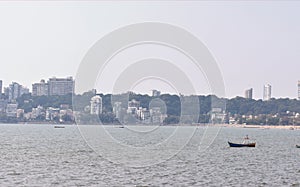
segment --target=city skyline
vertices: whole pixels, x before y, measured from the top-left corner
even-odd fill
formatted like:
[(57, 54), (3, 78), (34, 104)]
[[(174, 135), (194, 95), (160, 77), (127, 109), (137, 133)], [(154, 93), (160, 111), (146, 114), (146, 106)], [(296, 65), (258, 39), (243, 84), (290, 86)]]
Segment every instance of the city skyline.
[(13, 1), (0, 0), (0, 132), (1, 152), (0, 157), (1, 171), (0, 186), (192, 186), (300, 186), (299, 156), (300, 146), (300, 47), (300, 0), (224, 1), (215, 0), (169, 1), (160, 1), (44, 0)]
[[(49, 78), (47, 84), (44, 79), (40, 79), (40, 82), (36, 82), (31, 84), (31, 88), (20, 84), (16, 81), (12, 81), (9, 85), (3, 87), (3, 82), (0, 78), (0, 93), (3, 93), (9, 95), (8, 89), (12, 90), (16, 86), (22, 88), (21, 93), (30, 93), (34, 96), (50, 95), (64, 95), (68, 93), (74, 93), (75, 80), (70, 76), (63, 77), (65, 78), (53, 76)], [(272, 85), (266, 83), (263, 87), (262, 98), (253, 98), (254, 93), (253, 88), (246, 89), (243, 96), (238, 95), (231, 97), (226, 97), (224, 98), (244, 97), (250, 99), (261, 99), (266, 101), (272, 98), (285, 98), (283, 97), (273, 97)], [(154, 97), (162, 93), (169, 94), (173, 93), (163, 92), (157, 89), (153, 89), (145, 93), (135, 92), (135, 93), (145, 94), (154, 96)], [(300, 80), (298, 80), (296, 85), (298, 89), (296, 91), (298, 97), (289, 99), (296, 99), (300, 100)], [(15, 96), (9, 96), (15, 98), (20, 96), (19, 90)], [(128, 90), (128, 92), (134, 92), (133, 90)], [(102, 92), (101, 91), (97, 93), (107, 94)], [(93, 90), (97, 90), (95, 87)], [(86, 90), (87, 92), (92, 90)], [(203, 95), (202, 93), (197, 95)], [(212, 94), (206, 94), (209, 95), (214, 95)], [(113, 93), (108, 93), (109, 95)], [(285, 97), (288, 98), (290, 97)]]
[[(79, 6), (83, 2), (0, 2), (0, 13), (0, 22), (3, 26), (0, 32), (1, 43), (0, 48), (3, 52), (0, 57), (3, 66), (0, 70), (1, 79), (5, 85), (14, 81), (31, 88), (31, 82), (38, 82), (41, 77), (50, 77), (54, 74), (61, 78), (67, 75), (76, 77), (76, 73), (82, 59), (93, 44), (107, 34), (114, 30), (126, 25), (150, 21), (167, 23), (179, 26), (196, 36), (204, 43), (216, 59), (224, 79), (227, 97), (243, 96), (245, 88), (250, 87), (254, 90), (253, 98), (261, 98), (264, 84), (269, 83), (272, 87), (273, 97), (278, 98), (283, 97), (298, 98), (296, 83), (300, 78), (298, 72), (300, 64), (300, 55), (297, 49), (300, 41), (299, 30), (300, 14), (298, 10), (300, 2), (292, 1), (284, 2), (174, 2), (171, 7), (168, 2), (154, 2), (150, 4), (146, 2), (122, 2), (118, 5), (110, 2), (103, 2), (100, 7), (98, 2), (85, 2), (85, 6)], [(200, 82), (196, 89), (197, 94), (206, 95), (210, 94), (209, 88), (202, 79), (200, 75), (194, 73), (191, 69), (187, 69), (186, 73), (191, 76), (193, 82)], [(170, 92), (170, 88), (155, 82), (161, 92)], [(136, 89), (140, 91), (144, 88), (144, 92), (149, 93), (148, 86), (150, 82)], [(110, 92), (110, 87), (106, 86), (100, 89), (105, 93)], [(109, 77), (107, 77), (108, 85), (112, 85)], [(196, 21), (191, 20), (191, 15), (195, 18)], [(145, 52), (137, 51), (143, 55)]]

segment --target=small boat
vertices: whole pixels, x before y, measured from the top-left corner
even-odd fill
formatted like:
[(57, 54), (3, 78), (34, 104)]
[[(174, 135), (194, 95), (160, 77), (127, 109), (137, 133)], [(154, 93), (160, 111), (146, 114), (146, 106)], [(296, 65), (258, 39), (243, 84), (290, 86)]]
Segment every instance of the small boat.
[(125, 128), (123, 125), (121, 126), (113, 126), (116, 128)]
[(54, 126), (54, 128), (66, 128), (63, 126)]
[(255, 147), (256, 143), (255, 142), (253, 143), (239, 143), (241, 144), (237, 143), (233, 143), (228, 141), (229, 146), (232, 147)]
[(247, 134), (244, 138), (244, 141), (241, 143), (233, 143), (228, 141), (229, 146), (232, 147), (255, 147), (256, 143), (255, 142), (251, 142), (250, 143), (249, 138)]
[(296, 145), (296, 148), (300, 148), (300, 145)]

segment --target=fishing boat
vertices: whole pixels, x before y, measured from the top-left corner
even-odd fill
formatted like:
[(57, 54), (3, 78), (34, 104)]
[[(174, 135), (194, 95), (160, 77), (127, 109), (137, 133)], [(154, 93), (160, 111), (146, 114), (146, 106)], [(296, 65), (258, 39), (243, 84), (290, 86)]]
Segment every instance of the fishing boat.
[(233, 143), (228, 141), (229, 146), (232, 147), (255, 147), (256, 143), (255, 142), (253, 143)]
[(296, 148), (300, 148), (300, 145), (296, 145)]
[(63, 126), (54, 126), (54, 128), (66, 128)]
[(244, 141), (241, 143), (233, 143), (228, 141), (229, 146), (232, 147), (255, 147), (256, 143), (255, 142), (251, 142), (250, 143), (249, 138), (247, 134), (244, 138)]
[(125, 128), (123, 125), (119, 126), (120, 125), (113, 126), (116, 128)]

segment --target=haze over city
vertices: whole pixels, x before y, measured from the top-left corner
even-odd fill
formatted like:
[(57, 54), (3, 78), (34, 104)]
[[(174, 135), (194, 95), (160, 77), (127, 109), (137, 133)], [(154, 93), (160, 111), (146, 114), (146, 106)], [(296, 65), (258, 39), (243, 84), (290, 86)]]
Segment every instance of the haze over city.
[(300, 73), (300, 1), (202, 1), (140, 1), (56, 0), (0, 1), (0, 148), (0, 187), (7, 186), (167, 186), (300, 186)]
[[(62, 77), (71, 76), (75, 77), (77, 70), (82, 59), (93, 44), (107, 34), (114, 30), (127, 25), (146, 21), (168, 23), (185, 29), (197, 37), (205, 44), (216, 60), (224, 79), (227, 97), (243, 96), (246, 89), (253, 88), (253, 98), (259, 99), (263, 97), (263, 85), (268, 84), (272, 85), (272, 97), (284, 97), (297, 98), (297, 83), (300, 78), (299, 74), (300, 62), (299, 46), (300, 40), (300, 14), (299, 10), (300, 2), (293, 1), (257, 2), (173, 2), (171, 6), (168, 2), (120, 2), (116, 4), (112, 2), (59, 2), (54, 2), (0, 2), (0, 21), (1, 25), (0, 36), (1, 63), (0, 78), (5, 86), (14, 81), (26, 86), (31, 89), (32, 84), (53, 76)], [(180, 60), (180, 56), (167, 49), (160, 50), (152, 46), (145, 46), (125, 53), (119, 60), (123, 59), (124, 63), (130, 64), (127, 59), (134, 54), (139, 58), (146, 56), (175, 56)], [(198, 95), (206, 95), (210, 93), (203, 77), (187, 67), (181, 66), (185, 73), (190, 75), (191, 81), (200, 83), (196, 89)], [(173, 92), (168, 86), (155, 82), (150, 82), (136, 87), (137, 92), (150, 93), (151, 87), (166, 92)], [(110, 92), (110, 79), (108, 75), (104, 80), (108, 84), (96, 89), (104, 93)], [(119, 71), (117, 66), (110, 68), (111, 74), (117, 76), (119, 72), (111, 72), (114, 69)], [(149, 52), (143, 52), (146, 48)]]

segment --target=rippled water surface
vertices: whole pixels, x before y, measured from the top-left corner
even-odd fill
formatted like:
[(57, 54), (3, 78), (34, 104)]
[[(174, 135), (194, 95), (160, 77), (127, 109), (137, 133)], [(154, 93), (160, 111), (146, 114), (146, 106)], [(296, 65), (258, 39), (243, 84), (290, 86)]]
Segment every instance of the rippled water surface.
[[(213, 143), (206, 149), (199, 150), (199, 144), (205, 128), (187, 127), (162, 127), (154, 130), (150, 133), (138, 133), (138, 137), (130, 134), (132, 130), (125, 128), (116, 128), (111, 126), (106, 128), (113, 140), (127, 146), (119, 149), (114, 147), (111, 141), (106, 141), (101, 134), (90, 148), (89, 137), (82, 137), (77, 126), (65, 126), (65, 128), (55, 128), (51, 125), (22, 125), (2, 124), (0, 128), (0, 143), (1, 147), (0, 162), (0, 186), (205, 186), (300, 186), (300, 149), (295, 148), (295, 144), (300, 144), (300, 130), (260, 129), (236, 128), (221, 128)], [(255, 139), (257, 143), (257, 148), (228, 148), (227, 140), (237, 140), (247, 134)], [(187, 144), (174, 156), (164, 159), (165, 155), (173, 154), (181, 143), (188, 137), (189, 132), (194, 132), (193, 136)], [(149, 147), (149, 152), (143, 150), (134, 155), (131, 149), (125, 147)], [(148, 166), (143, 166), (143, 160), (139, 160), (144, 157), (149, 160), (154, 159), (152, 165), (147, 162)], [(94, 137), (100, 127), (88, 126), (88, 131), (95, 132)], [(166, 145), (161, 144), (171, 136), (173, 141)], [(126, 161), (134, 161), (135, 167), (130, 166)], [(180, 133), (176, 136), (172, 136), (175, 130)], [(144, 128), (148, 127), (138, 127), (140, 132)], [(161, 161), (155, 164), (156, 159)], [(137, 156), (132, 159), (132, 155)], [(148, 156), (152, 154), (156, 156)]]

